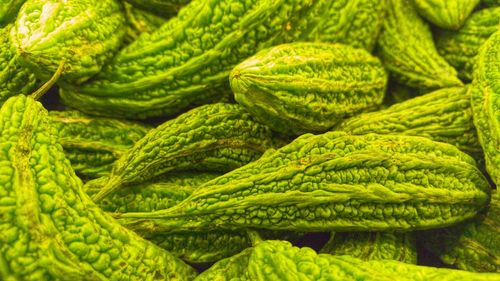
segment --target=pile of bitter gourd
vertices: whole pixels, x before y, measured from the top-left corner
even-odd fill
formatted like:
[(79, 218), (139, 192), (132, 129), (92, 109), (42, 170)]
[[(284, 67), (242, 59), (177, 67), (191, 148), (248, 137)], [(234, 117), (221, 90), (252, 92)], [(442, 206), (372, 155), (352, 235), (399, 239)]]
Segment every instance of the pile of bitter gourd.
[(210, 281), (341, 280), (500, 280), (500, 195), (494, 186), (500, 183), (500, 0), (478, 0), (0, 0), (0, 281), (46, 281), (205, 280)]

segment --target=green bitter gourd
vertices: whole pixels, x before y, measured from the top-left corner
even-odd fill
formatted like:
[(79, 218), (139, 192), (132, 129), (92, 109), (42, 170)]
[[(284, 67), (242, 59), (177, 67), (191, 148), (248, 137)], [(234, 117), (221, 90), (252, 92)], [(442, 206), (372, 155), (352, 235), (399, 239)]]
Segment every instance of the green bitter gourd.
[(15, 19), (20, 8), (26, 0), (0, 0), (0, 27), (7, 24), (11, 22)]
[(477, 5), (479, 4), (480, 0), (413, 0), (416, 8), (421, 15), (437, 26), (442, 28), (455, 30), (461, 27)]
[(127, 21), (126, 34), (124, 39), (125, 43), (129, 44), (136, 40), (143, 33), (147, 34), (151, 34), (153, 32), (166, 22), (168, 18), (161, 17), (147, 11), (142, 10), (134, 7), (130, 4), (124, 2), (125, 14)]

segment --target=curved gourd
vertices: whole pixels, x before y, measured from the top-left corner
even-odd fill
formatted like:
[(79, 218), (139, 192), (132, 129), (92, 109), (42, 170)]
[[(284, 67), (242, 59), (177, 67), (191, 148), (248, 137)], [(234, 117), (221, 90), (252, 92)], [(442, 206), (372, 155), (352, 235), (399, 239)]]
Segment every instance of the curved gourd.
[(168, 19), (154, 14), (150, 12), (139, 9), (134, 7), (130, 4), (124, 2), (125, 14), (127, 21), (126, 33), (124, 41), (129, 44), (136, 40), (143, 33), (147, 34), (151, 34), (153, 32), (166, 22)]
[(219, 103), (200, 106), (164, 123), (156, 128), (150, 131), (119, 159), (114, 164), (107, 184), (96, 194), (92, 198), (97, 202), (113, 192), (125, 186), (145, 181), (172, 171), (193, 170), (227, 172), (244, 165), (257, 159), (268, 149), (277, 147), (283, 144), (281, 140), (275, 137), (273, 133), (268, 127), (257, 122), (240, 106), (236, 104)]
[(424, 90), (432, 90), (447, 87), (460, 86), (462, 83), (457, 76), (456, 70), (447, 63), (438, 53), (435, 46), (430, 28), (427, 24), (417, 13), (410, 0), (389, 0), (388, 11), (384, 22), (383, 29), (379, 37), (377, 50), (380, 58), (391, 75), (394, 80), (407, 86)]
[(0, 199), (1, 203), (0, 233), (0, 279), (5, 280), (45, 281), (68, 280), (91, 280), (95, 281), (144, 280), (160, 279), (165, 280), (192, 280), (197, 273), (193, 269), (164, 250), (140, 237), (123, 227), (95, 205), (82, 189), (82, 182), (76, 177), (57, 140), (55, 129), (51, 124), (46, 110), (32, 98), (20, 95), (11, 98), (0, 108)]
[(92, 117), (77, 111), (69, 111), (50, 111), (49, 114), (52, 124), (56, 127), (59, 140), (64, 149), (66, 156), (70, 161), (72, 166), (76, 173), (86, 178), (94, 178), (109, 174), (113, 163), (147, 133), (152, 128), (143, 124), (116, 119), (97, 117)]
[(343, 132), (332, 132), (321, 135), (306, 134), (277, 150), (270, 150), (257, 160), (202, 185), (189, 197), (172, 208), (154, 212), (115, 214), (129, 228), (170, 232), (209, 229), (231, 229), (252, 228), (299, 231), (375, 231), (428, 229), (448, 226), (472, 217), (487, 205), (489, 198), (490, 186), (471, 157), (451, 145), (434, 141), (421, 137), (371, 134), (359, 136), (350, 135)]
[(461, 27), (477, 5), (479, 4), (480, 0), (413, 0), (416, 8), (420, 14), (432, 23), (441, 28), (455, 30)]
[(87, 113), (141, 119), (150, 117), (177, 114), (198, 105), (215, 102), (229, 93), (228, 76), (233, 67), (258, 51), (278, 44), (297, 40), (315, 26), (334, 1), (328, 0), (254, 0), (246, 1), (194, 0), (184, 7), (177, 16), (148, 36), (142, 36), (136, 41), (120, 51), (98, 76), (89, 83), (76, 87), (65, 86), (61, 93), (61, 97), (64, 103)]
[(38, 78), (43, 80), (53, 75), (63, 60), (65, 67), (60, 78), (72, 83), (81, 83), (101, 71), (102, 66), (111, 58), (121, 45), (125, 31), (125, 18), (122, 6), (117, 0), (68, 0), (64, 1), (54, 0), (27, 0), (20, 10), (11, 35), (12, 42), (24, 64), (36, 74)]
[(458, 31), (444, 31), (437, 34), (436, 41), (437, 50), (451, 65), (457, 69), (461, 78), (471, 81), (475, 58), (481, 46), (498, 28), (500, 21), (500, 6), (498, 7), (486, 8), (475, 12), (468, 18), (463, 26)]
[(10, 24), (0, 28), (0, 105), (11, 96), (30, 93), (36, 86), (36, 79), (34, 75), (30, 70), (23, 66), (10, 40), (9, 34), (13, 26), (14, 25)]
[(363, 49), (357, 49), (348, 45), (319, 43), (304, 43), (300, 42), (280, 45), (262, 51), (244, 61), (234, 68), (230, 75), (230, 84), (235, 96), (236, 101), (251, 113), (262, 123), (269, 125), (273, 130), (292, 135), (298, 135), (309, 132), (325, 132), (345, 117), (366, 109), (375, 108), (382, 103), (385, 93), (387, 81), (387, 75), (380, 61)]
[(7, 24), (11, 22), (15, 19), (20, 8), (26, 0), (0, 0), (0, 27)]
[(369, 133), (386, 134), (401, 134), (427, 137), (433, 140), (452, 144), (478, 159), (482, 157), (482, 151), (473, 122), (473, 115), (470, 103), (470, 95), (466, 87), (443, 88), (442, 89), (395, 104), (386, 109), (373, 112), (365, 113), (346, 119), (335, 128), (356, 135), (361, 135)]
[(330, 238), (320, 251), (322, 253), (336, 255), (349, 255), (364, 260), (394, 260), (412, 264), (417, 264), (417, 248), (415, 236), (413, 232), (403, 233), (381, 232), (332, 232)]
[(498, 66), (500, 63), (500, 28), (483, 44), (476, 59), (476, 62), (473, 74), (473, 81), (471, 89), (470, 87), (474, 123), (477, 129), (478, 136), (485, 155), (486, 165), (486, 169), (492, 179), (497, 185), (500, 184), (500, 151), (498, 147), (500, 140), (500, 111), (496, 103), (500, 97), (500, 80), (499, 78), (500, 70)]

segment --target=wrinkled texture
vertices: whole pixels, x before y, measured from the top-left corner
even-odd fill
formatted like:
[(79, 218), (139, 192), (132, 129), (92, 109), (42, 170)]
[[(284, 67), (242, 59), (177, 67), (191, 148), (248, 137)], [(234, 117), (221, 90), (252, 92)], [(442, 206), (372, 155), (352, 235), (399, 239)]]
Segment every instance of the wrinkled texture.
[(146, 125), (117, 119), (107, 118), (92, 117), (76, 111), (49, 111), (51, 121), (56, 128), (59, 141), (64, 148), (66, 157), (70, 160), (73, 168), (77, 174), (86, 178), (94, 178), (109, 174), (113, 163), (147, 133), (151, 128)]
[(473, 82), (470, 88), (471, 94), (471, 101), (473, 113), (473, 120), (485, 155), (486, 165), (486, 169), (496, 185), (500, 184), (500, 152), (499, 148), (500, 138), (500, 109), (498, 108), (500, 96), (500, 28), (483, 44), (478, 55), (473, 74)]
[(470, 81), (472, 80), (472, 74), (476, 56), (481, 46), (498, 28), (500, 21), (500, 7), (493, 7), (480, 10), (472, 14), (466, 21), (462, 28), (457, 31), (443, 31), (438, 33), (436, 37), (436, 44), (438, 52), (454, 67), (458, 70), (459, 76), (464, 79)]
[(343, 117), (355, 114), (360, 111), (375, 108), (382, 103), (385, 93), (387, 81), (387, 75), (380, 61), (365, 50), (341, 44), (311, 43), (298, 42), (281, 45), (266, 49), (247, 59), (234, 68), (230, 75), (230, 84), (235, 96), (236, 101), (244, 107), (261, 122), (268, 125), (274, 130), (285, 134), (296, 135), (311, 132), (324, 132), (340, 121)]
[(126, 3), (123, 3), (125, 10), (125, 14), (127, 21), (127, 28), (126, 35), (124, 41), (129, 44), (136, 40), (142, 33), (150, 34), (157, 29), (167, 21), (167, 18), (161, 17), (147, 11), (142, 10), (134, 7), (130, 4)]
[(314, 27), (301, 41), (315, 41), (333, 43), (341, 43), (364, 49), (371, 51), (374, 47), (381, 29), (386, 10), (387, 0), (331, 0), (332, 5), (328, 10), (328, 14), (321, 17), (321, 22)]
[(188, 4), (192, 0), (124, 0), (131, 3), (135, 6), (141, 9), (158, 14), (164, 16), (169, 16), (174, 15), (184, 6)]
[(9, 34), (13, 25), (10, 24), (0, 29), (0, 105), (11, 96), (22, 94), (27, 94), (34, 90), (36, 83), (36, 78), (32, 72), (21, 64), (18, 56), (11, 43)]
[(456, 70), (447, 63), (438, 53), (435, 46), (430, 28), (426, 22), (418, 15), (410, 0), (388, 0), (389, 2), (387, 15), (384, 21), (383, 29), (377, 43), (378, 44), (377, 51), (380, 58), (391, 75), (394, 80), (405, 85), (423, 90), (429, 90), (462, 85), (462, 83), (457, 77)]
[(417, 251), (415, 235), (411, 232), (405, 233), (377, 232), (332, 232), (329, 241), (323, 247), (320, 252), (335, 255), (349, 255), (364, 260), (394, 260), (412, 264), (417, 264)]
[(36, 74), (37, 78), (44, 80), (50, 78), (60, 66), (61, 62), (66, 62), (60, 78), (73, 83), (81, 83), (99, 72), (104, 64), (110, 59), (119, 48), (125, 33), (125, 18), (122, 6), (117, 0), (27, 0), (20, 11), (11, 34), (11, 39), (23, 63)]
[(20, 8), (26, 0), (0, 0), (0, 27), (7, 24), (11, 22), (15, 19)]
[(55, 128), (51, 126), (47, 112), (41, 105), (30, 97), (20, 95), (9, 99), (0, 110), (0, 199), (1, 205), (0, 228), (0, 276), (2, 280), (44, 281), (69, 280), (109, 281), (162, 279), (169, 280), (191, 280), (196, 274), (194, 270), (167, 252), (124, 228), (95, 205), (82, 189), (82, 183), (76, 176), (55, 137)]
[(67, 87), (61, 91), (61, 98), (65, 104), (91, 114), (107, 115), (138, 119), (176, 114), (201, 104), (211, 103), (230, 93), (228, 80), (229, 74), (233, 67), (246, 58), (265, 48), (282, 43), (295, 41), (312, 28), (328, 13), (333, 0), (251, 0), (246, 1), (228, 0), (194, 0), (180, 11), (177, 17), (173, 18), (153, 33), (143, 36), (118, 53), (110, 64), (92, 81), (80, 87)]
[(249, 227), (264, 229), (300, 231), (349, 231), (410, 230), (443, 227), (460, 222), (473, 216), (487, 205), (489, 198), (490, 186), (476, 166), (472, 158), (451, 145), (432, 141), (426, 138), (397, 135), (371, 135), (355, 136), (340, 132), (332, 132), (321, 135), (306, 134), (278, 150), (271, 150), (255, 161), (204, 184), (184, 201), (169, 209), (153, 212), (117, 214), (121, 223), (134, 230), (161, 231), (180, 231), (212, 229), (237, 229)]
[(114, 163), (108, 182), (99, 193), (95, 194), (92, 198), (97, 202), (113, 192), (127, 185), (143, 182), (171, 171), (193, 170), (227, 172), (244, 165), (257, 159), (268, 149), (277, 147), (283, 144), (281, 140), (276, 138), (268, 127), (257, 122), (238, 104), (217, 103), (198, 107), (162, 124), (148, 133)]
[(441, 260), (447, 264), (453, 265), (461, 269), (469, 271), (486, 272), (495, 272), (500, 273), (500, 193), (493, 192), (489, 208), (483, 213), (469, 221), (453, 227), (425, 232), (424, 234), (419, 236), (429, 250), (440, 256)]
[(413, 0), (416, 8), (420, 14), (432, 23), (441, 28), (455, 30), (461, 27), (477, 5), (479, 4), (480, 0)]
[(467, 90), (467, 87), (455, 87), (442, 89), (395, 104), (386, 109), (374, 112), (361, 114), (345, 120), (335, 128), (357, 135), (361, 135), (369, 133), (386, 134), (401, 134), (427, 137), (433, 140), (452, 144), (478, 159), (482, 157), (482, 151), (473, 122), (473, 116), (470, 101), (470, 95)]

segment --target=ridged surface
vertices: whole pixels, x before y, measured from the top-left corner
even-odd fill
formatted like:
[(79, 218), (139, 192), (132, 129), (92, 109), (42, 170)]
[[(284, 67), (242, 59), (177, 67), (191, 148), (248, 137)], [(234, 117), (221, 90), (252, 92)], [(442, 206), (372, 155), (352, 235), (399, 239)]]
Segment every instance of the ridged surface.
[(490, 205), (485, 214), (481, 214), (470, 221), (453, 227), (439, 230), (430, 231), (420, 236), (427, 248), (440, 257), (442, 261), (446, 263), (467, 271), (488, 272), (496, 272), (500, 273), (500, 194), (497, 192), (493, 192)]
[(462, 83), (457, 77), (456, 70), (447, 63), (438, 53), (435, 46), (430, 28), (426, 22), (418, 15), (410, 0), (388, 0), (389, 2), (387, 15), (384, 21), (383, 29), (379, 38), (377, 50), (382, 61), (394, 79), (400, 83), (415, 88), (425, 90), (429, 90), (462, 85)]
[(441, 28), (455, 30), (461, 27), (477, 5), (479, 4), (480, 0), (413, 0), (416, 8), (420, 14), (432, 23)]
[(500, 182), (500, 151), (498, 145), (500, 141), (500, 110), (498, 107), (500, 96), (500, 28), (483, 44), (479, 53), (477, 59), (473, 74), (473, 82), (470, 88), (472, 100), (473, 120), (476, 127), (480, 142), (485, 155), (486, 164), (486, 168), (493, 181), (498, 185)]
[(0, 29), (0, 105), (10, 97), (19, 94), (27, 94), (34, 90), (36, 82), (36, 79), (33, 73), (25, 67), (21, 65), (18, 55), (12, 45), (9, 37), (10, 31), (13, 26), (14, 25), (10, 24)]
[(341, 44), (311, 43), (304, 43), (300, 42), (280, 45), (262, 51), (244, 61), (234, 68), (230, 75), (230, 84), (235, 96), (236, 101), (251, 113), (261, 122), (270, 126), (273, 130), (292, 135), (298, 135), (309, 132), (324, 132), (340, 121), (342, 118), (370, 108), (376, 108), (384, 98), (387, 81), (387, 75), (380, 61), (365, 50)]
[(372, 135), (354, 136), (341, 132), (331, 132), (321, 135), (306, 134), (278, 150), (270, 150), (257, 160), (251, 163), (206, 183), (185, 200), (172, 208), (157, 212), (117, 214), (122, 223), (133, 229), (142, 229), (152, 231), (178, 231), (212, 229), (216, 228), (235, 229), (249, 227), (278, 230), (307, 231), (362, 231), (427, 229), (447, 226), (472, 217), (488, 203), (490, 186), (476, 166), (472, 158), (451, 145), (432, 141), (425, 138), (396, 135)]
[(323, 247), (320, 252), (322, 253), (336, 255), (349, 255), (362, 260), (394, 260), (412, 264), (417, 264), (417, 251), (415, 235), (411, 232), (405, 233), (377, 232), (332, 232), (329, 241)]
[(74, 83), (81, 83), (99, 72), (104, 64), (113, 56), (120, 46), (125, 32), (125, 18), (122, 6), (117, 0), (27, 0), (19, 12), (11, 37), (14, 45), (23, 62), (41, 79), (48, 79), (55, 73), (62, 61), (66, 61), (61, 78)]
[(395, 104), (384, 110), (361, 114), (345, 120), (338, 126), (334, 129), (345, 131), (357, 135), (361, 135), (369, 133), (386, 134), (401, 134), (427, 137), (433, 140), (453, 144), (463, 151), (477, 158), (482, 157), (482, 151), (473, 122), (473, 116), (470, 101), (470, 95), (467, 90), (467, 87), (456, 87), (442, 89)]
[(117, 159), (129, 149), (151, 129), (149, 126), (138, 123), (130, 122), (117, 119), (107, 118), (92, 117), (77, 111), (52, 111), (49, 113), (51, 121), (56, 128), (59, 140), (65, 151), (66, 156), (70, 161), (77, 174), (86, 178), (94, 178), (106, 175), (110, 173), (112, 165)]
[(273, 133), (268, 127), (257, 122), (238, 104), (217, 103), (201, 106), (185, 113), (176, 118), (166, 122), (149, 132), (119, 159), (114, 165), (108, 182), (99, 193), (92, 197), (97, 202), (116, 190), (130, 184), (138, 183), (172, 171), (193, 170), (227, 172), (244, 165), (257, 159), (268, 149), (277, 147), (283, 144), (281, 140), (274, 137)]
[(51, 126), (46, 110), (31, 98), (20, 95), (9, 99), (0, 110), (0, 198), (2, 215), (0, 219), (0, 276), (2, 280), (44, 281), (49, 280), (91, 280), (95, 281), (164, 279), (169, 280), (192, 280), (196, 274), (194, 270), (164, 250), (145, 240), (123, 227), (97, 207), (83, 191), (81, 182), (76, 176), (55, 137), (55, 128)]
[(332, 43), (341, 43), (364, 49), (371, 51), (374, 47), (382, 26), (383, 21), (386, 11), (387, 0), (332, 0), (332, 5), (328, 11), (328, 14), (321, 17), (321, 22), (304, 37), (302, 41), (316, 41)]
[(13, 21), (16, 17), (19, 10), (22, 5), (26, 0), (0, 0), (0, 27), (9, 23)]
[(127, 3), (123, 3), (125, 10), (125, 14), (127, 21), (127, 26), (126, 35), (124, 41), (129, 44), (138, 38), (142, 33), (150, 34), (157, 29), (167, 21), (167, 16), (164, 17), (158, 16), (150, 12), (139, 9)]
[(312, 28), (328, 10), (332, 0), (250, 0), (246, 1), (226, 0), (194, 0), (182, 9), (176, 17), (148, 36), (143, 36), (117, 54), (111, 63), (91, 82), (80, 87), (65, 88), (61, 93), (62, 100), (68, 105), (92, 114), (107, 115), (116, 115), (133, 118), (143, 118), (176, 114), (197, 105), (214, 102), (230, 92), (228, 78), (232, 68), (246, 58), (254, 55), (257, 51), (280, 43), (293, 41)]
[(192, 0), (125, 0), (131, 3), (135, 6), (141, 9), (149, 11), (163, 16), (169, 16), (174, 15), (184, 6), (188, 4)]
[(500, 275), (491, 273), (475, 273), (457, 270), (413, 265), (391, 260), (375, 261), (365, 261), (349, 256), (336, 256), (325, 254), (318, 254), (313, 250), (307, 247), (299, 248), (285, 241), (270, 240), (261, 242), (254, 247), (246, 250), (230, 258), (222, 260), (197, 277), (195, 281), (212, 280), (224, 281), (229, 280), (268, 281), (281, 280), (299, 280), (304, 281), (327, 280), (358, 281), (388, 281), (392, 280), (413, 281), (468, 281), (481, 280), (496, 281), (500, 280)]
[(498, 28), (500, 21), (500, 7), (493, 7), (480, 10), (472, 14), (466, 21), (462, 28), (457, 31), (445, 31), (438, 33), (436, 40), (437, 51), (453, 66), (458, 70), (460, 77), (468, 81), (472, 80), (472, 74), (476, 56), (481, 46)]

